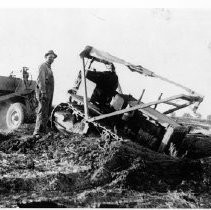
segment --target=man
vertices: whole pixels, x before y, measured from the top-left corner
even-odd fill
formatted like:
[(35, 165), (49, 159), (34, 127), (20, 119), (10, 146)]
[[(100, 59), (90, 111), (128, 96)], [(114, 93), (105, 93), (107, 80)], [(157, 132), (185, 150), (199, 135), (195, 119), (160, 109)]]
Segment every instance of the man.
[(54, 61), (54, 60), (57, 56), (53, 51), (52, 49), (45, 54), (45, 58), (46, 60), (39, 68), (39, 72), (37, 80), (36, 95), (37, 100), (38, 102), (37, 113), (35, 129), (33, 134), (35, 137), (39, 137), (42, 133), (43, 134), (47, 132), (47, 125), (50, 115), (54, 90), (54, 78), (53, 73), (51, 69), (51, 65)]
[(100, 108), (104, 109), (108, 105), (109, 105), (112, 98), (116, 93), (116, 90), (118, 86), (118, 77), (115, 71), (115, 67), (111, 62), (110, 64), (106, 66), (108, 70), (109, 71), (92, 71), (88, 70), (86, 76), (88, 79), (95, 83), (96, 83), (96, 88), (95, 88), (90, 100), (91, 102), (95, 104), (96, 103), (98, 104)]

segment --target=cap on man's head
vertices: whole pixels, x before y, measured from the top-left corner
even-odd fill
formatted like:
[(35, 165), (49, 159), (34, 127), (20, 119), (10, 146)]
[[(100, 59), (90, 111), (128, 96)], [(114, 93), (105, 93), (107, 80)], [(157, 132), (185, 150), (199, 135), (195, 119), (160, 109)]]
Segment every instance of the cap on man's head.
[(45, 55), (45, 59), (48, 55), (53, 54), (56, 59), (57, 57), (57, 56), (54, 52), (53, 50), (49, 50)]

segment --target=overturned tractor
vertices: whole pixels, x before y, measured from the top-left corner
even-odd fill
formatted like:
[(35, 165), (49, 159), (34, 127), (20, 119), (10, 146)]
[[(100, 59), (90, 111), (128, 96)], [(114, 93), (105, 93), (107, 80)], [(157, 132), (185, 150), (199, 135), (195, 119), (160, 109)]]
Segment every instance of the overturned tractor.
[[(169, 148), (171, 143), (178, 144), (182, 141), (189, 132), (189, 128), (178, 123), (166, 115), (193, 104), (195, 111), (203, 100), (203, 97), (188, 88), (160, 76), (146, 69), (141, 66), (137, 66), (92, 47), (88, 46), (79, 54), (82, 60), (83, 68), (80, 72), (73, 88), (67, 92), (70, 94), (69, 103), (62, 103), (55, 107), (52, 113), (52, 121), (57, 129), (64, 132), (70, 132), (85, 134), (93, 128), (100, 133), (103, 138), (107, 140), (115, 139), (120, 140), (129, 139), (156, 151), (169, 153)], [(181, 94), (161, 99), (147, 103), (141, 101), (144, 91), (142, 93), (139, 100), (130, 95), (123, 94), (119, 82), (114, 63), (126, 66), (130, 71), (139, 73), (146, 76), (157, 78), (170, 83), (186, 90), (189, 94)], [(169, 106), (168, 110), (162, 113), (156, 110), (157, 104), (165, 104)], [(94, 63), (100, 64), (106, 66), (106, 71), (97, 71), (93, 66)], [(183, 102), (178, 104), (178, 99)]]

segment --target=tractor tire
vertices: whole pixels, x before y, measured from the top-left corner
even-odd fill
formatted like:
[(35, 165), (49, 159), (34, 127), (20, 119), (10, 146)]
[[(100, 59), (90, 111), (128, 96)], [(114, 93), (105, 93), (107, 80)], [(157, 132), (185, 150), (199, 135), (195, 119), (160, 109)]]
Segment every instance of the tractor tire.
[(10, 105), (7, 111), (6, 116), (6, 123), (7, 129), (11, 131), (12, 130), (18, 129), (23, 122), (24, 120), (24, 114), (25, 106), (23, 104), (19, 103), (14, 103)]

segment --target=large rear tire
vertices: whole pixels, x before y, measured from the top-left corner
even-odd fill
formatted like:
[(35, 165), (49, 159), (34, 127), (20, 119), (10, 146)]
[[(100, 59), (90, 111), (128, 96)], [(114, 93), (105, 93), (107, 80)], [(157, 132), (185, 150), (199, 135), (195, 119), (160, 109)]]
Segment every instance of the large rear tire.
[(22, 124), (24, 120), (24, 105), (20, 103), (14, 103), (10, 105), (7, 111), (6, 116), (6, 125), (8, 130), (14, 130), (20, 127), (21, 123)]

